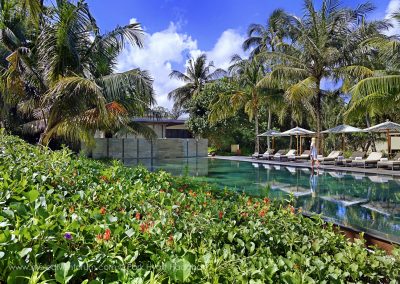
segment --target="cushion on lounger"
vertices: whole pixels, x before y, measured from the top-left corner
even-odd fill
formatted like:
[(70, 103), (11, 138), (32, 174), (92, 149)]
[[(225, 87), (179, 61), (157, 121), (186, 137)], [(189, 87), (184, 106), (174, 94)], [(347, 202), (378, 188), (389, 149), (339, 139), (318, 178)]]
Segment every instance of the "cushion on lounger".
[(362, 160), (362, 157), (355, 157), (355, 160)]

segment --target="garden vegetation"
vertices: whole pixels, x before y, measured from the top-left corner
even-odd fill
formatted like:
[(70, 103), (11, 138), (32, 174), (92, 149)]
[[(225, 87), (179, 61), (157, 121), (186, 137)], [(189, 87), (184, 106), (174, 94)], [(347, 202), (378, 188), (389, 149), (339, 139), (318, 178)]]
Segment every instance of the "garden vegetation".
[(74, 155), (68, 150), (52, 151), (47, 148), (29, 145), (17, 137), (1, 134), (0, 139), (0, 202), (0, 282), (9, 283), (166, 283), (177, 282), (200, 283), (397, 283), (400, 271), (400, 250), (395, 248), (391, 256), (377, 249), (367, 249), (363, 240), (349, 242), (342, 234), (336, 233), (331, 224), (325, 224), (319, 216), (305, 217), (287, 201), (278, 202), (238, 194), (231, 191), (214, 190), (209, 185), (200, 183), (186, 177), (176, 178), (165, 172), (152, 173), (143, 168), (128, 168), (117, 162), (107, 164)]

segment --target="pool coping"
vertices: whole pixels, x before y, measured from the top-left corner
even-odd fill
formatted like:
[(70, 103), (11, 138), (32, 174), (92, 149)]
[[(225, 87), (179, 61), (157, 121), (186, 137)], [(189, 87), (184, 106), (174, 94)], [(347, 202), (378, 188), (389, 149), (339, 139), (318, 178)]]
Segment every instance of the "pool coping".
[[(345, 172), (378, 175), (382, 175), (396, 177), (400, 177), (400, 170), (388, 170), (380, 168), (378, 170), (376, 167), (368, 168), (355, 167), (337, 166), (330, 164), (321, 164), (318, 169), (327, 170)], [(283, 161), (265, 160), (250, 158), (252, 157), (238, 156), (215, 156), (213, 157), (207, 157), (210, 159), (220, 159), (234, 161), (249, 162), (261, 164), (275, 165), (291, 167), (302, 168), (311, 168), (311, 164), (308, 160), (307, 162)]]

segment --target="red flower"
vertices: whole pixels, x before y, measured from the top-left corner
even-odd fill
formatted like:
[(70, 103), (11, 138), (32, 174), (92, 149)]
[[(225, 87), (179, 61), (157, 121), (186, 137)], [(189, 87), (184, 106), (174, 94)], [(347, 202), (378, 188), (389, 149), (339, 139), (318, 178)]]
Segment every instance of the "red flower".
[(269, 204), (270, 203), (270, 199), (266, 197), (266, 199), (265, 197), (263, 201), (265, 204)]
[(251, 206), (252, 204), (251, 198), (250, 197), (247, 201), (247, 206)]
[(101, 207), (100, 212), (100, 214), (104, 215), (106, 212), (106, 208), (105, 207)]
[(136, 220), (140, 220), (141, 216), (139, 212), (137, 212), (135, 216)]
[(169, 245), (172, 245), (174, 241), (173, 235), (171, 233), (167, 241), (168, 246)]
[(224, 214), (222, 211), (219, 211), (219, 219), (222, 219)]
[(111, 235), (111, 230), (110, 229), (106, 229), (104, 235), (103, 234), (103, 239), (107, 241), (110, 239)]
[(100, 177), (101, 180), (107, 183), (109, 182), (109, 181), (108, 177), (107, 177), (103, 175), (103, 176)]
[(140, 230), (142, 233), (146, 233), (148, 230), (149, 229), (149, 225), (145, 223), (141, 223), (143, 224), (140, 224)]
[(70, 214), (71, 213), (74, 213), (74, 208), (72, 205), (69, 209)]
[(102, 240), (103, 239), (103, 235), (101, 234), (99, 234), (95, 237), (99, 240)]
[(259, 217), (264, 217), (266, 212), (263, 210), (262, 209), (259, 213)]
[(241, 216), (245, 218), (248, 217), (248, 213), (247, 212), (243, 212), (242, 211)]
[(292, 205), (288, 205), (288, 209), (290, 210), (291, 214), (294, 214), (295, 213), (295, 209)]

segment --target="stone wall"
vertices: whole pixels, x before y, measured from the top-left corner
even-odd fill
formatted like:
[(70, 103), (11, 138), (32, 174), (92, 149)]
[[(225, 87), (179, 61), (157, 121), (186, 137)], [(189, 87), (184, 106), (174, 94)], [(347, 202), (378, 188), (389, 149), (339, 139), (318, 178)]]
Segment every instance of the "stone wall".
[(201, 157), (206, 157), (208, 153), (208, 139), (184, 139), (174, 138), (149, 140), (138, 138), (95, 138), (96, 144), (94, 148), (86, 152), (95, 159), (102, 158), (127, 159), (135, 159), (152, 158), (159, 159), (178, 158)]

